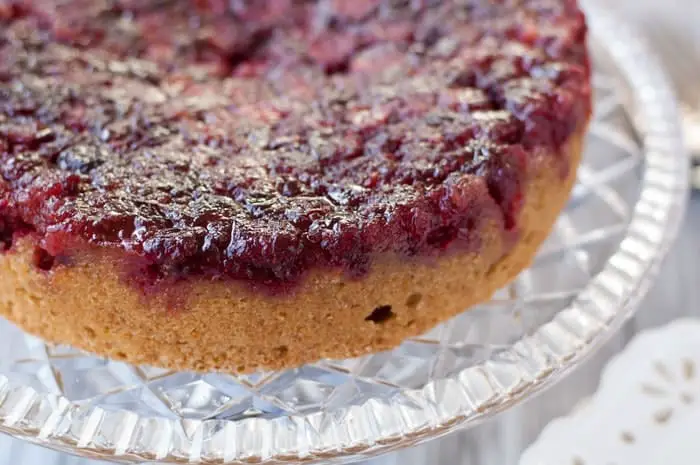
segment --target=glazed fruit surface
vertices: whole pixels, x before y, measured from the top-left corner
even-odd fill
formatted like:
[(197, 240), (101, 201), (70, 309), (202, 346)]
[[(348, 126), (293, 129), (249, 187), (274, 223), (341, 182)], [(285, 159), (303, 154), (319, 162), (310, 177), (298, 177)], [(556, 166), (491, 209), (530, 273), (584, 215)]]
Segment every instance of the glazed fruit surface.
[(70, 251), (81, 244), (123, 249), (155, 277), (193, 275), (227, 276), (275, 287), (294, 283), (313, 266), (339, 267), (356, 276), (365, 273), (376, 255), (430, 256), (448, 249), (477, 251), (484, 222), (497, 225), (504, 235), (516, 234), (529, 165), (540, 153), (555, 154), (590, 114), (589, 68), (585, 46), (586, 23), (574, 0), (317, 0), (137, 0), (35, 0), (18, 2), (3, 0), (0, 9), (0, 249), (10, 249), (17, 235), (34, 234), (38, 237), (37, 266), (49, 270), (57, 259), (69, 264)]

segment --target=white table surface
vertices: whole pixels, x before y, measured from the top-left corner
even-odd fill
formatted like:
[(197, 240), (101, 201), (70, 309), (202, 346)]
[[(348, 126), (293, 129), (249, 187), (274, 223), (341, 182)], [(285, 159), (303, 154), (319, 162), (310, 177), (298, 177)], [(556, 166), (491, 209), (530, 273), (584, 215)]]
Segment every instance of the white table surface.
[[(520, 452), (534, 440), (550, 419), (568, 412), (579, 401), (595, 391), (601, 370), (610, 356), (619, 351), (639, 329), (658, 326), (681, 316), (700, 315), (700, 236), (700, 194), (695, 194), (690, 204), (687, 219), (678, 241), (664, 264), (661, 275), (634, 320), (627, 325), (618, 337), (611, 341), (574, 373), (545, 393), (475, 429), (453, 435), (420, 447), (370, 461), (371, 465), (407, 465), (411, 464), (448, 465), (505, 465), (517, 463)], [(700, 0), (589, 0), (601, 2), (617, 9), (646, 29), (652, 29), (658, 38), (660, 27), (680, 47), (689, 48), (693, 42), (700, 44)], [(46, 450), (0, 435), (0, 465), (94, 465), (102, 462), (90, 461)], [(662, 56), (667, 62), (672, 63), (672, 56)], [(698, 54), (698, 68), (700, 72), (700, 54)]]

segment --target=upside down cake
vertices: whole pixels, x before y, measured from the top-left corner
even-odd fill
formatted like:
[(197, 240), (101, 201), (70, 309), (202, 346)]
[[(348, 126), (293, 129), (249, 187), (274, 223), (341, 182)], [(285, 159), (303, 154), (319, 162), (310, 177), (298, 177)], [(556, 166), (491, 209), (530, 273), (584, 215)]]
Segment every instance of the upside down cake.
[(574, 178), (591, 109), (590, 73), (584, 17), (574, 0), (53, 0), (3, 1), (0, 11), (0, 313), (32, 334), (116, 359), (182, 369), (242, 372), (290, 367), (327, 357), (339, 358), (388, 349), (485, 300), (527, 266), (567, 200)]

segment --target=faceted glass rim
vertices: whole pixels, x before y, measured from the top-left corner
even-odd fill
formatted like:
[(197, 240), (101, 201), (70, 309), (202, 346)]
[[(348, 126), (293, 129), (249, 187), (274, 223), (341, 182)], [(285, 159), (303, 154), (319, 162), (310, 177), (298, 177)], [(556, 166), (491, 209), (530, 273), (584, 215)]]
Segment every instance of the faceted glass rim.
[[(467, 368), (446, 379), (432, 380), (421, 388), (402, 391), (417, 405), (419, 414), (400, 405), (388, 405), (373, 399), (337, 410), (269, 419), (249, 418), (236, 421), (218, 420), (188, 420), (146, 416), (124, 410), (106, 410), (99, 407), (74, 403), (57, 394), (40, 393), (30, 387), (11, 383), (6, 376), (0, 376), (0, 431), (48, 447), (91, 457), (124, 461), (166, 461), (180, 463), (318, 462), (371, 456), (420, 442), (478, 422), (510, 407), (561, 378), (614, 332), (631, 316), (649, 287), (681, 224), (688, 191), (688, 161), (682, 139), (676, 100), (668, 79), (640, 36), (600, 5), (587, 4), (588, 22), (594, 37), (604, 45), (633, 92), (635, 110), (644, 128), (640, 131), (645, 159), (640, 191), (627, 230), (617, 249), (573, 301), (551, 320), (500, 353), (513, 370), (531, 354), (534, 346), (545, 359), (536, 369), (518, 371), (521, 381), (514, 386), (505, 386), (498, 381), (506, 368), (493, 359)], [(346, 417), (343, 429), (319, 435), (315, 427), (342, 413)], [(109, 438), (114, 447), (106, 449), (95, 445), (91, 439), (99, 436)], [(148, 431), (139, 442), (131, 441), (136, 431)]]

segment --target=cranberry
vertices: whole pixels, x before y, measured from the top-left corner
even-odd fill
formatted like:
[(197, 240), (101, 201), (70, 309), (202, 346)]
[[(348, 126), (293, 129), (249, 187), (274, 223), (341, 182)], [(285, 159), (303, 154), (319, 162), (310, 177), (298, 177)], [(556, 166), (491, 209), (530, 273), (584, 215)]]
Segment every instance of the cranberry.
[[(34, 264), (44, 270), (70, 263), (67, 255), (78, 246), (93, 245), (123, 249), (140, 283), (192, 275), (223, 276), (285, 290), (313, 266), (341, 267), (353, 276), (367, 272), (376, 254), (430, 255), (450, 249), (475, 250), (481, 245), (476, 231), (485, 223), (500, 225), (508, 238), (516, 231), (531, 154), (554, 153), (590, 112), (589, 66), (585, 46), (585, 22), (574, 0), (469, 1), (293, 0), (226, 1), (216, 0), (33, 0), (25, 2), (4, 1), (0, 13), (0, 249), (10, 249), (17, 235), (33, 233), (39, 240)], [(392, 316), (384, 305), (367, 318), (378, 323)]]

